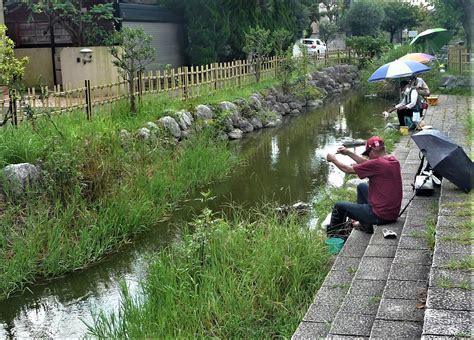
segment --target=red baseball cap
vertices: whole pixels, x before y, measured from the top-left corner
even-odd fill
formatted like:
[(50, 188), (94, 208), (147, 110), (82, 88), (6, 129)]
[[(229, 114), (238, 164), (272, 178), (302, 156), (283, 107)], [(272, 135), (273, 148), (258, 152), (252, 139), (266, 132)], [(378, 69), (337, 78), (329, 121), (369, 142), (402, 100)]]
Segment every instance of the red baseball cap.
[(384, 141), (381, 137), (375, 136), (373, 136), (368, 139), (366, 143), (366, 148), (364, 152), (361, 154), (364, 156), (368, 156), (368, 153), (373, 149), (380, 146), (384, 146)]

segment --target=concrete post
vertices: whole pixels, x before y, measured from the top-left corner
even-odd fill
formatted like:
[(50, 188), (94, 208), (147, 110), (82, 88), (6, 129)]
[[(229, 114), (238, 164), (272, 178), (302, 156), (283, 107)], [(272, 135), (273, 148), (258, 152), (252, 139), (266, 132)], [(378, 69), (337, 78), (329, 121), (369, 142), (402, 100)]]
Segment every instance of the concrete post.
[(4, 22), (4, 13), (3, 4), (3, 0), (0, 0), (0, 24), (4, 24), (5, 20)]

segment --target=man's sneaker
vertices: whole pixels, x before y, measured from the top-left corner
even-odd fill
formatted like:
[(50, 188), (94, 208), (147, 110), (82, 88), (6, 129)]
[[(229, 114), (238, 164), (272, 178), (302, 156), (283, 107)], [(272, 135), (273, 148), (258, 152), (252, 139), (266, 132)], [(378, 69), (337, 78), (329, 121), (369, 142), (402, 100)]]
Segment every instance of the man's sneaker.
[(356, 230), (358, 230), (369, 234), (373, 234), (374, 232), (374, 230), (373, 225), (366, 225), (361, 223), (357, 221), (356, 220), (353, 224), (353, 228)]

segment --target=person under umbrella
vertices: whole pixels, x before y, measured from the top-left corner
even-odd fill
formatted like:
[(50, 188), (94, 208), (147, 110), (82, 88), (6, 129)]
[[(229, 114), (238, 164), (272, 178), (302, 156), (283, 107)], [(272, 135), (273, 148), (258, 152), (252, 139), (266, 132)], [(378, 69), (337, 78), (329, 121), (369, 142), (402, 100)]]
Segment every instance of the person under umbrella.
[(402, 80), (400, 84), (400, 88), (402, 95), (402, 100), (398, 104), (391, 108), (386, 111), (391, 112), (397, 109), (397, 114), (400, 126), (408, 126), (409, 128), (413, 128), (412, 124), (413, 122), (413, 111), (421, 112), (418, 103), (418, 93), (416, 89), (412, 87), (410, 82), (406, 80)]

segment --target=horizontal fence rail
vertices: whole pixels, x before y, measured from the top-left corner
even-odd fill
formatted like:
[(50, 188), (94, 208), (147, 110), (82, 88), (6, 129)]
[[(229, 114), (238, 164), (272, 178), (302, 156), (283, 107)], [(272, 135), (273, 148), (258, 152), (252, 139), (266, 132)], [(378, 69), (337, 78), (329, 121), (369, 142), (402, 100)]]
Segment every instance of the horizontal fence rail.
[[(91, 85), (89, 80), (85, 80), (84, 87), (74, 88), (70, 86), (57, 85), (51, 88), (44, 86), (37, 88), (29, 88), (21, 93), (15, 92), (0, 95), (0, 122), (10, 113), (11, 122), (16, 125), (34, 116), (55, 115), (70, 112), (83, 112), (86, 119), (92, 119), (93, 113), (97, 107), (110, 104), (122, 99), (128, 98), (132, 93), (137, 96), (141, 96), (145, 94), (166, 94), (173, 98), (178, 98), (184, 100), (214, 93), (219, 90), (236, 88), (256, 82), (256, 64), (254, 60), (238, 60), (224, 63), (214, 63), (200, 66), (180, 67), (172, 69), (152, 71), (138, 74), (134, 81), (134, 89), (130, 90), (128, 81), (119, 77), (116, 82), (100, 85)], [(316, 66), (329, 66), (344, 63), (351, 63), (356, 59), (350, 50), (327, 51), (324, 55), (310, 56), (309, 61)], [(260, 68), (260, 80), (270, 79), (276, 76), (281, 60), (276, 57), (263, 59)]]

